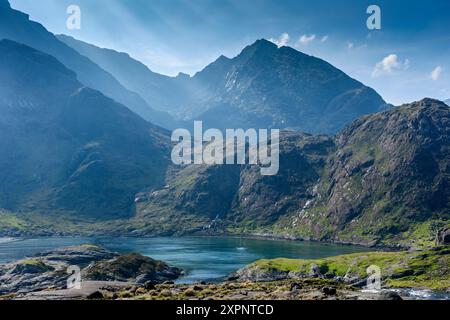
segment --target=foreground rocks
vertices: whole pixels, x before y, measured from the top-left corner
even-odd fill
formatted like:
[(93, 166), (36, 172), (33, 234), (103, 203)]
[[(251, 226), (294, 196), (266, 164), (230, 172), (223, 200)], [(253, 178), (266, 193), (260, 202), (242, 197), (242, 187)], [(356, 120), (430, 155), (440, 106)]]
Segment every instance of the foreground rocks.
[[(314, 260), (298, 260), (286, 259), (260, 260), (236, 272), (226, 281), (215, 283), (177, 284), (173, 281), (181, 275), (182, 271), (163, 262), (154, 260), (134, 253), (121, 255), (96, 246), (85, 245), (54, 250), (31, 258), (0, 266), (0, 299), (37, 300), (227, 300), (392, 300), (430, 298), (450, 299), (450, 247), (442, 246), (418, 252), (377, 252), (359, 253)], [(381, 272), (382, 290), (368, 290), (364, 288), (367, 283), (367, 269), (369, 265), (379, 265)], [(75, 264), (81, 268), (82, 286), (77, 289), (67, 289), (67, 268)]]
[(232, 277), (235, 281), (248, 281), (265, 282), (314, 278), (319, 279), (330, 280), (360, 288), (366, 287), (368, 276), (374, 275), (374, 271), (379, 270), (380, 280), (383, 288), (407, 288), (437, 290), (450, 292), (450, 246), (439, 246), (420, 251), (382, 252), (371, 252), (350, 254), (314, 260), (286, 259), (260, 260), (236, 272)]
[[(149, 281), (157, 283), (176, 279), (182, 274), (182, 270), (168, 265), (164, 262), (155, 260), (136, 254), (121, 255), (93, 245), (83, 245), (58, 249), (37, 255), (33, 257), (4, 265), (0, 265), (0, 296), (19, 298), (38, 292), (53, 292), (67, 289), (67, 281), (69, 277), (68, 268), (73, 265), (80, 270), (80, 275), (83, 290), (72, 292), (60, 292), (59, 296), (68, 297), (88, 296), (96, 291), (107, 287), (112, 291), (122, 289), (135, 283)], [(32, 296), (38, 297), (39, 293)]]

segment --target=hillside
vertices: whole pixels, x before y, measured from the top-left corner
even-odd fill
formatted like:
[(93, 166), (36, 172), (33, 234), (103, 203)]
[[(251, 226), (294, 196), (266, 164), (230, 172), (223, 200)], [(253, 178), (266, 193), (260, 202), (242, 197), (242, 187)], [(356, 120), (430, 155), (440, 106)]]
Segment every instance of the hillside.
[(168, 133), (148, 123), (122, 105), (106, 97), (98, 91), (85, 87), (76, 79), (76, 75), (53, 57), (26, 46), (4, 39), (0, 43), (0, 89), (0, 147), (3, 151), (0, 156), (0, 207), (15, 212), (61, 212), (90, 217), (102, 218), (132, 215), (134, 208), (134, 195), (143, 189), (161, 185), (164, 170), (168, 163), (169, 146)]
[(379, 111), (390, 107), (374, 90), (365, 86), (323, 60), (304, 54), (289, 47), (280, 48), (266, 40), (259, 40), (243, 49), (239, 55), (232, 59), (222, 56), (192, 77), (182, 75), (173, 78), (154, 73), (141, 63), (133, 59), (129, 55), (98, 47), (61, 35), (59, 39), (80, 53), (88, 57), (113, 75), (129, 88), (143, 96), (153, 108), (169, 112), (175, 118), (188, 124), (194, 120), (203, 120), (205, 127), (220, 128), (267, 128), (294, 129), (304, 132), (334, 134), (348, 123), (362, 115)]

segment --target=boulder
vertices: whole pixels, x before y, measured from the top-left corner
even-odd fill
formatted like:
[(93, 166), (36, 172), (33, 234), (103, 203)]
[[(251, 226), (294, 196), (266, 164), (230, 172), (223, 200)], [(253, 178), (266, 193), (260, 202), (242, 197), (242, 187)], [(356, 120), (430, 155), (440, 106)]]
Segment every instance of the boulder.
[(437, 233), (436, 240), (436, 244), (439, 245), (446, 245), (450, 244), (450, 228), (446, 228), (441, 230)]

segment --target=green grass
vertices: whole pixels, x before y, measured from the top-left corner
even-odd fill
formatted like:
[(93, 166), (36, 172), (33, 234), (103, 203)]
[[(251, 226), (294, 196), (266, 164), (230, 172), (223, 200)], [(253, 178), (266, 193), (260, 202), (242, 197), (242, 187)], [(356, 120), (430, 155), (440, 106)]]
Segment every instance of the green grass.
[(6, 211), (2, 211), (0, 208), (0, 231), (13, 230), (23, 231), (27, 229), (29, 225), (26, 221), (11, 213)]
[(438, 290), (445, 290), (450, 288), (450, 247), (440, 247), (430, 250), (411, 252), (404, 251), (400, 252), (375, 252), (359, 253), (344, 255), (322, 259), (309, 260), (287, 259), (260, 260), (249, 266), (249, 268), (257, 268), (262, 271), (277, 270), (285, 272), (297, 272), (309, 275), (312, 265), (317, 265), (323, 274), (328, 274), (336, 276), (357, 276), (362, 279), (366, 278), (368, 275), (366, 271), (369, 266), (374, 265), (378, 266), (381, 270), (382, 278), (387, 286), (394, 287), (428, 288)]

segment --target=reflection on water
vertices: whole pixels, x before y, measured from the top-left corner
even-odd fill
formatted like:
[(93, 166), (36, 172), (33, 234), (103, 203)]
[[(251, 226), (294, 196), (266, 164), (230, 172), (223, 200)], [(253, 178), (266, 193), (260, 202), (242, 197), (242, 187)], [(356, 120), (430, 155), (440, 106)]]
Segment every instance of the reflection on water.
[(165, 261), (173, 265), (183, 268), (187, 274), (179, 281), (183, 282), (210, 281), (218, 281), (240, 268), (256, 260), (265, 258), (269, 259), (278, 257), (312, 259), (356, 252), (367, 251), (367, 249), (359, 247), (301, 242), (225, 237), (197, 237), (175, 238), (112, 238), (44, 238), (19, 240), (15, 239), (0, 239), (0, 263), (9, 262), (59, 247), (89, 243), (101, 245), (111, 250), (121, 252), (138, 252), (146, 256)]

